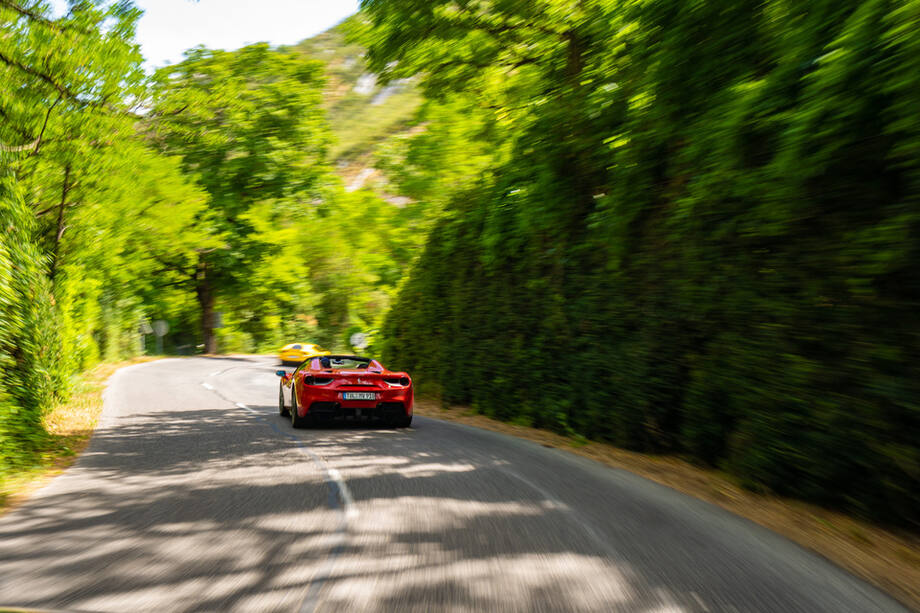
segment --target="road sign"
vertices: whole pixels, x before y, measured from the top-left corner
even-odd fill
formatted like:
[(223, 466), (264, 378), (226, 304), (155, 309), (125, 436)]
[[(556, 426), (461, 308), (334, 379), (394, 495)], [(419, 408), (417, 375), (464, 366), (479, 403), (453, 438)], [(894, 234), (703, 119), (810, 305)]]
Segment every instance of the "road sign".
[(351, 335), (350, 339), (350, 343), (354, 348), (364, 350), (368, 345), (368, 334), (358, 332)]
[(162, 337), (166, 335), (169, 330), (169, 326), (167, 321), (161, 320), (155, 320), (152, 324), (152, 329), (154, 334), (158, 337)]

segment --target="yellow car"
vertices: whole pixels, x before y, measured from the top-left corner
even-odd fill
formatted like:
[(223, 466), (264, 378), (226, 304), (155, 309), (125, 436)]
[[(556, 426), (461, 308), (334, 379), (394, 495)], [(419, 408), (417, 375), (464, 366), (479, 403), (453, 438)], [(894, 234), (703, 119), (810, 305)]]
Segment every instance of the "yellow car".
[(285, 346), (280, 350), (279, 355), (280, 360), (283, 365), (298, 365), (306, 359), (312, 357), (319, 355), (327, 355), (330, 353), (318, 345), (309, 343), (293, 343)]

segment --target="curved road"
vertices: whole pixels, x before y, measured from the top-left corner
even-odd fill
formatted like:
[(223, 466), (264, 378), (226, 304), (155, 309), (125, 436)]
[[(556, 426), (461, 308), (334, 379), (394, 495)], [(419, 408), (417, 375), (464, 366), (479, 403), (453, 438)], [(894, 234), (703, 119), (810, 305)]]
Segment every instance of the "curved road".
[(845, 612), (904, 611), (895, 601), (822, 559), (749, 522), (641, 478), (563, 452), (494, 433), (419, 417), (409, 430), (346, 426), (296, 431), (276, 413), (277, 384), (273, 359), (255, 357), (168, 359), (122, 369), (111, 379), (100, 424), (85, 455), (24, 505), (0, 519), (0, 605), (73, 611), (426, 611)]

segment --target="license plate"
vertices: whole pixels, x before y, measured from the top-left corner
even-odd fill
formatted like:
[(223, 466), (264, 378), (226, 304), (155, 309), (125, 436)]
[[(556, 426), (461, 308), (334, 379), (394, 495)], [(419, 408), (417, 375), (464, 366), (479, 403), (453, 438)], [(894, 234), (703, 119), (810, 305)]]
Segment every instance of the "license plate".
[(371, 400), (371, 401), (376, 399), (376, 394), (372, 392), (343, 392), (343, 400)]

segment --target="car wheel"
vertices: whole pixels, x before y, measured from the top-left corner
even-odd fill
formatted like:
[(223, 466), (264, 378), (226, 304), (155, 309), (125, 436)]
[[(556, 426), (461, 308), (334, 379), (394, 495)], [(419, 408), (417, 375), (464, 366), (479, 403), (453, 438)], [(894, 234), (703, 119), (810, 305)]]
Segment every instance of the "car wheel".
[(394, 427), (399, 428), (407, 428), (411, 426), (412, 418), (411, 413), (410, 415), (402, 416), (394, 418), (392, 423)]
[(289, 411), (285, 405), (283, 390), (283, 384), (279, 384), (279, 415), (283, 417), (287, 417), (290, 415)]
[(296, 390), (292, 384), (292, 399), (290, 412), (292, 425), (293, 428), (307, 428), (310, 424), (310, 416), (302, 417), (298, 416), (298, 410)]

